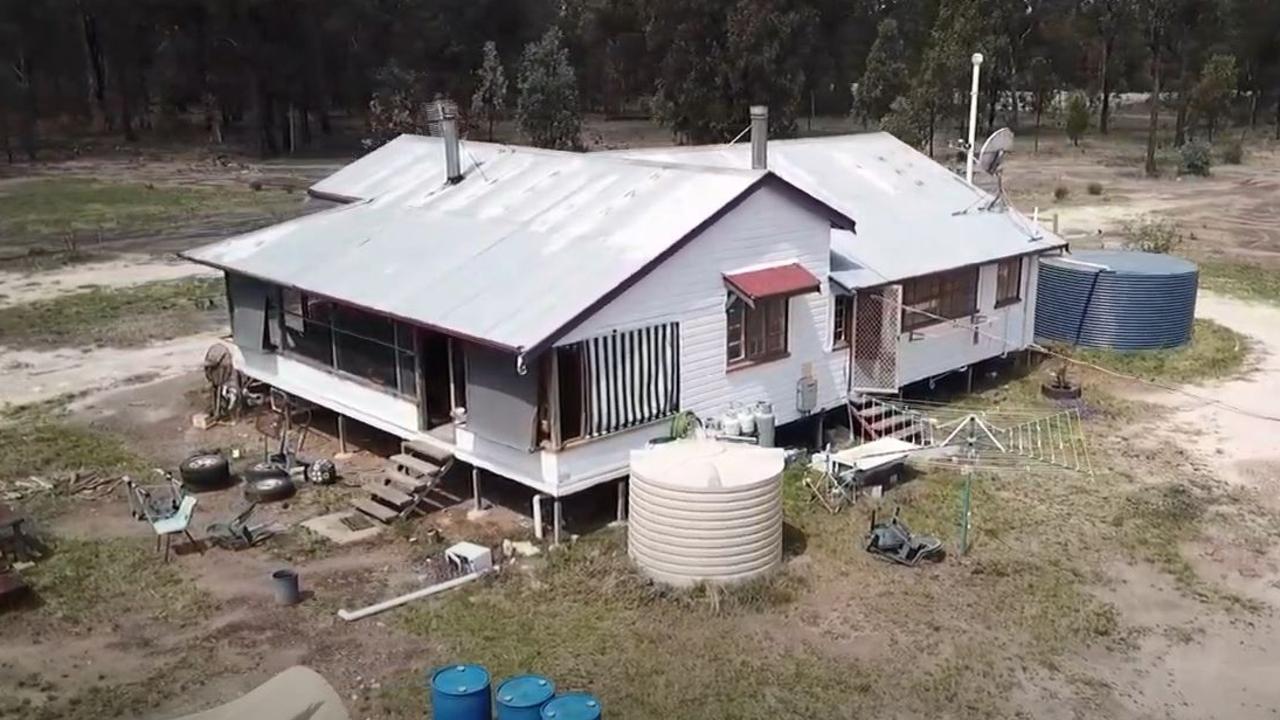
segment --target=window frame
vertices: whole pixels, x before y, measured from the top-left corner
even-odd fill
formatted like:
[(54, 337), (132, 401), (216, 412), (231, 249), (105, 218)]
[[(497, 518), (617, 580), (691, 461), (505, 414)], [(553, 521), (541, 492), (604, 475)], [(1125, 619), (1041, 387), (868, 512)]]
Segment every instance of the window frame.
[[(730, 293), (726, 308), (726, 369), (734, 370), (762, 364), (789, 357), (789, 320), (791, 296), (771, 296), (756, 300), (753, 307), (735, 293)], [(730, 349), (736, 345), (740, 352), (735, 356)], [(769, 328), (780, 321), (781, 327)]]
[(834, 294), (833, 299), (832, 332), (832, 349), (835, 350), (848, 348), (852, 343), (853, 335), (854, 295)]
[[(414, 339), (415, 331), (411, 325), (365, 309), (342, 303), (294, 288), (282, 287), (281, 292), (280, 322), (282, 327), (281, 341), (277, 352), (376, 390), (418, 403), (417, 375), (421, 372), (420, 359)], [(391, 352), (391, 370), (395, 375), (395, 383), (390, 385), (340, 367), (341, 355), (340, 336), (359, 342), (375, 344)], [(304, 334), (309, 326), (321, 328), (328, 339), (328, 360), (311, 356), (290, 346), (289, 332), (297, 330), (296, 323), (300, 323)], [(391, 342), (356, 331), (340, 322), (338, 310), (386, 319), (390, 324)], [(316, 318), (306, 311), (312, 307), (312, 301), (329, 304), (330, 308), (323, 318)], [(412, 361), (413, 377), (405, 377), (404, 355)], [(402, 348), (401, 340), (409, 343)]]
[[(905, 333), (913, 332), (945, 322), (975, 315), (978, 311), (978, 292), (980, 280), (980, 266), (975, 265), (912, 278), (901, 282), (903, 290), (902, 302), (901, 331)], [(929, 306), (927, 315), (911, 310), (922, 306)]]
[[(1023, 256), (1018, 256), (999, 261), (996, 265), (996, 294), (994, 307), (997, 309), (1022, 302), (1023, 286)], [(1011, 289), (1005, 281), (1002, 288), (1002, 280), (1007, 280), (1008, 274), (1003, 279), (1001, 272), (1011, 267), (1013, 276)]]

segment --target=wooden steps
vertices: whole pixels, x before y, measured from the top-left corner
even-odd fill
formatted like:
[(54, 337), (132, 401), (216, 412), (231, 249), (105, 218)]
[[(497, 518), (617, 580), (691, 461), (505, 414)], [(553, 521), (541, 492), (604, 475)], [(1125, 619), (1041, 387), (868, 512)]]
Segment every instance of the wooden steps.
[(436, 446), (422, 441), (411, 440), (402, 442), (401, 452), (388, 458), (382, 477), (363, 486), (366, 495), (351, 502), (354, 508), (382, 523), (388, 523), (422, 509), (423, 504), (440, 505), (427, 500), (443, 475), (452, 466), (453, 458), (451, 454)]
[(357, 498), (352, 501), (352, 505), (361, 512), (383, 523), (389, 523), (400, 516), (399, 512), (377, 502), (371, 498)]
[(406, 453), (402, 453), (391, 456), (390, 461), (399, 468), (414, 471), (419, 475), (428, 476), (433, 476), (440, 472), (441, 466), (435, 463)]
[(387, 484), (370, 483), (364, 486), (365, 490), (369, 492), (374, 498), (393, 508), (397, 511), (401, 511), (415, 503), (414, 497)]

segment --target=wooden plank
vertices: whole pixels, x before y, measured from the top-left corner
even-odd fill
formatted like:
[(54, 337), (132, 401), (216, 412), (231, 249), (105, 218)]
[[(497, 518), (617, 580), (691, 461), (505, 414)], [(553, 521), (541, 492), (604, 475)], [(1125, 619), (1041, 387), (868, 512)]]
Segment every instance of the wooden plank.
[(893, 412), (893, 409), (888, 406), (877, 403), (874, 403), (857, 410), (856, 414), (864, 420), (870, 422), (886, 414)]
[(351, 501), (353, 506), (358, 510), (385, 524), (399, 517), (399, 513), (394, 510), (379, 503), (370, 498), (358, 498)]
[(390, 461), (401, 468), (411, 470), (425, 476), (435, 476), (440, 470), (440, 466), (427, 460), (407, 454), (402, 453), (391, 456)]
[(414, 476), (395, 470), (388, 470), (384, 476), (386, 484), (404, 493), (412, 495), (420, 493), (430, 488), (434, 482), (432, 478), (423, 478)]
[(402, 448), (437, 463), (442, 464), (453, 456), (451, 452), (421, 440), (407, 440), (402, 443)]
[(386, 484), (371, 483), (364, 486), (364, 489), (377, 498), (382, 500), (392, 506), (397, 510), (401, 510), (413, 503), (414, 499), (408, 494)]
[(913, 418), (909, 415), (905, 414), (892, 414), (874, 423), (869, 426), (872, 431), (880, 434), (905, 424), (910, 424), (914, 422)]

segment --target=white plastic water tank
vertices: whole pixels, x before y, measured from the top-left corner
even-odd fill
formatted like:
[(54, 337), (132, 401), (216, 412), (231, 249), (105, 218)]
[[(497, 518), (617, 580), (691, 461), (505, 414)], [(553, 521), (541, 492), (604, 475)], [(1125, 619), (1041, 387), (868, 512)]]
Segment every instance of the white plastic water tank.
[(783, 518), (781, 484), (785, 451), (703, 438), (666, 443), (631, 452), (630, 515), (628, 530), (628, 553), (642, 572), (655, 580), (677, 586), (687, 586), (702, 582), (725, 584), (748, 580), (776, 568), (781, 563)]

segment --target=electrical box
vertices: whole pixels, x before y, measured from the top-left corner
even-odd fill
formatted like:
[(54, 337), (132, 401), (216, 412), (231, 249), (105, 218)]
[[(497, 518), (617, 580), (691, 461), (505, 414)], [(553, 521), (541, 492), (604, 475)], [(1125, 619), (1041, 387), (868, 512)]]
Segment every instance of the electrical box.
[(466, 573), (484, 572), (493, 568), (492, 552), (489, 548), (468, 542), (460, 542), (446, 549), (445, 554), (450, 564), (459, 570)]
[(817, 401), (817, 391), (818, 387), (817, 380), (811, 376), (801, 377), (797, 383), (796, 392), (796, 410), (802, 414), (807, 414), (813, 412), (816, 407)]

